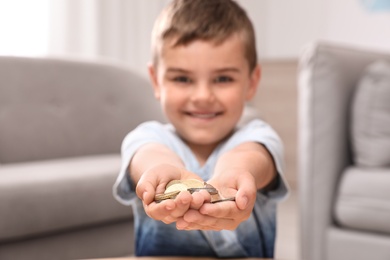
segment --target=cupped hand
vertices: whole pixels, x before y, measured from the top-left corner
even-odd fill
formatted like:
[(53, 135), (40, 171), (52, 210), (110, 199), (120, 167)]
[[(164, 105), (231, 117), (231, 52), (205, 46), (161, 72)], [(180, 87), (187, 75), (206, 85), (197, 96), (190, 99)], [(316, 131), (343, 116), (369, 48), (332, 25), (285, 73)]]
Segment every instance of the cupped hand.
[(166, 187), (169, 182), (173, 180), (196, 179), (200, 179), (200, 177), (191, 172), (187, 171), (186, 169), (167, 164), (162, 164), (151, 168), (144, 173), (138, 182), (136, 188), (136, 195), (142, 200), (145, 211), (147, 215), (154, 219), (162, 221), (167, 224), (172, 223), (184, 215), (191, 206), (196, 206), (197, 204), (193, 202), (193, 198), (189, 192), (185, 191), (180, 192), (175, 199), (170, 199), (157, 203), (154, 200), (156, 194), (164, 193)]
[(225, 198), (233, 196), (235, 197), (235, 201), (225, 201), (217, 203), (205, 203), (198, 209), (190, 209), (185, 213), (183, 217), (178, 220), (176, 225), (178, 229), (193, 230), (221, 230), (225, 229), (229, 230), (233, 230), (237, 228), (239, 224), (249, 218), (255, 203), (257, 191), (254, 178), (251, 173), (237, 169), (232, 169), (219, 178), (215, 177), (208, 181), (212, 185), (219, 190), (220, 194)]
[(168, 199), (158, 203), (157, 202), (153, 202), (147, 205), (148, 204), (143, 203), (144, 208), (147, 215), (152, 218), (156, 220), (160, 220), (166, 224), (169, 224), (175, 222), (185, 214), (188, 210), (190, 206), (192, 199), (191, 194), (187, 191), (181, 191), (175, 199)]

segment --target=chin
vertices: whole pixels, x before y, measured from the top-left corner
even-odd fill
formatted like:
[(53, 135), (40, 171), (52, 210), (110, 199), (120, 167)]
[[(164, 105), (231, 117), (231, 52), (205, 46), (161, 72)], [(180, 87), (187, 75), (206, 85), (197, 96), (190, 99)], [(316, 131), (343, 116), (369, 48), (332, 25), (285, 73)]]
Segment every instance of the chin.
[(227, 137), (229, 135), (219, 136), (207, 136), (199, 135), (197, 136), (192, 136), (188, 139), (191, 143), (202, 146), (213, 146), (217, 145)]
[[(201, 129), (203, 130), (196, 129), (198, 130), (192, 129), (185, 129), (181, 128), (180, 131), (177, 127), (176, 130), (178, 130), (178, 134), (188, 143), (195, 144), (193, 145), (208, 146), (212, 146), (218, 144), (225, 139), (232, 133), (234, 128), (233, 128), (229, 131), (222, 131), (218, 129)], [(221, 126), (220, 129), (223, 129), (226, 128)]]

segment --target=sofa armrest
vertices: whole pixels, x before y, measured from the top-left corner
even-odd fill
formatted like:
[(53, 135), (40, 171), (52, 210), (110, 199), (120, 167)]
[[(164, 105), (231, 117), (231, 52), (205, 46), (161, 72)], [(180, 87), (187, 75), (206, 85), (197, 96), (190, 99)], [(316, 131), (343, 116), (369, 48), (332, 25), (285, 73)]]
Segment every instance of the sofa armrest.
[(332, 216), (334, 197), (340, 175), (346, 167), (352, 163), (349, 141), (349, 110), (354, 91), (361, 74), (367, 65), (383, 56), (383, 54), (342, 47), (326, 43), (319, 42), (311, 45), (306, 48), (300, 62), (299, 73), (299, 176), (302, 249), (303, 260), (315, 260), (324, 259), (324, 251), (326, 247), (325, 230), (333, 223)]

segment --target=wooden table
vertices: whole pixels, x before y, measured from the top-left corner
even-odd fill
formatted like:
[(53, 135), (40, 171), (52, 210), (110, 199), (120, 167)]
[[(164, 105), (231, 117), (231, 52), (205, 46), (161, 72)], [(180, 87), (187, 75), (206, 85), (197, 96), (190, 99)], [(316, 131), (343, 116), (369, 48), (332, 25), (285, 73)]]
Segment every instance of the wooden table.
[[(109, 258), (91, 259), (88, 260), (192, 260), (196, 259), (201, 260), (215, 260), (218, 258), (211, 258), (193, 257), (126, 257), (122, 258)], [(273, 259), (267, 258), (229, 258), (229, 260), (271, 260)]]

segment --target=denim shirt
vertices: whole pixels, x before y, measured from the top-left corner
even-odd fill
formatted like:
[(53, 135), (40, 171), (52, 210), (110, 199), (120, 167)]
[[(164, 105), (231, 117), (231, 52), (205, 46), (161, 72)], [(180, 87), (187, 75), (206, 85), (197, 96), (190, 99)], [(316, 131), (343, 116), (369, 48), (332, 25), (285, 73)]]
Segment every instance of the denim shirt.
[[(131, 205), (133, 209), (135, 225), (136, 251), (136, 256), (193, 256), (216, 257), (273, 257), (276, 231), (276, 203), (287, 194), (288, 189), (282, 174), (283, 150), (281, 140), (273, 129), (267, 124), (259, 119), (255, 119), (236, 131), (213, 151), (203, 166), (199, 165), (198, 161), (190, 149), (176, 133), (172, 125), (152, 121), (141, 124), (126, 136), (122, 144), (122, 167), (113, 188), (114, 197), (124, 205)], [(209, 231), (196, 230), (192, 231), (177, 230), (175, 224), (166, 224), (148, 217), (145, 212), (141, 200), (135, 195), (135, 187), (131, 180), (127, 171), (131, 159), (137, 150), (143, 145), (154, 142), (166, 145), (180, 157), (188, 170), (198, 175), (205, 181), (211, 178), (216, 163), (220, 155), (240, 144), (249, 141), (257, 142), (264, 145), (273, 157), (278, 175), (277, 187), (269, 191), (258, 190), (255, 206), (249, 219), (241, 223), (235, 230)]]

